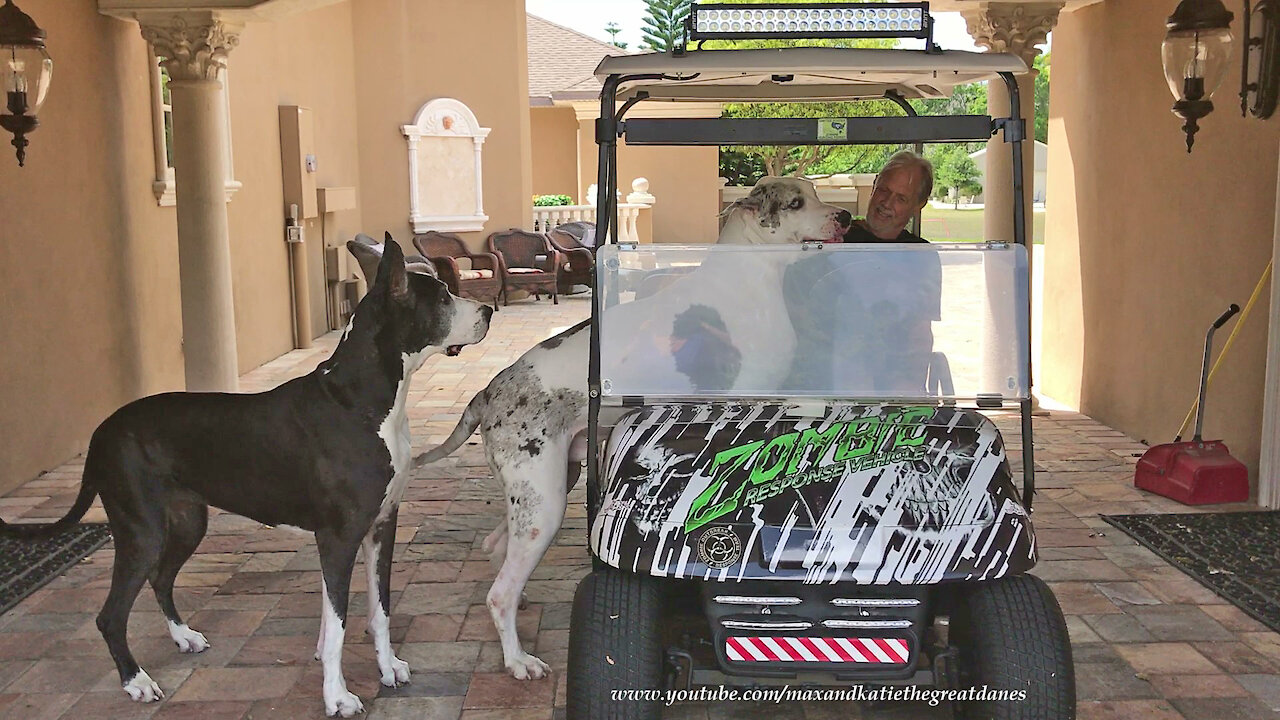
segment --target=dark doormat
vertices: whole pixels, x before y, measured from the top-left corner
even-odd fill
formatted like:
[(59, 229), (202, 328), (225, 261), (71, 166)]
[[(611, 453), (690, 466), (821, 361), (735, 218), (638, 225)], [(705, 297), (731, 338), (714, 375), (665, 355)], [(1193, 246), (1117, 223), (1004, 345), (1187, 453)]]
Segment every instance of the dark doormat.
[(49, 535), (40, 537), (18, 538), (0, 535), (0, 616), (30, 594), (61, 574), (107, 542), (111, 537), (107, 524), (76, 524)]
[(1102, 516), (1103, 520), (1125, 532), (1146, 547), (1273, 630), (1280, 631), (1280, 511), (1188, 514), (1151, 514)]

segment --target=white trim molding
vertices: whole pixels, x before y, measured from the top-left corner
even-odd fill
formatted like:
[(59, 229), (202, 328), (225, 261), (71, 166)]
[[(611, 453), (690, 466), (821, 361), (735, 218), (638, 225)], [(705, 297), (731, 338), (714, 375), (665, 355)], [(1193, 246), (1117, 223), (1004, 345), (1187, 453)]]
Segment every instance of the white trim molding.
[[(425, 103), (417, 113), (412, 124), (402, 126), (402, 132), (407, 137), (411, 211), (410, 220), (415, 233), (430, 231), (481, 231), (489, 218), (483, 211), (482, 148), (491, 128), (482, 128), (470, 109), (460, 101), (450, 98), (437, 98)], [(441, 213), (440, 208), (451, 205), (450, 199), (440, 202), (440, 198), (432, 196), (430, 188), (424, 188), (420, 182), (421, 162), (428, 156), (439, 158), (439, 141), (468, 138), (472, 140), (474, 185), (471, 191), (474, 199), (474, 214)], [(454, 192), (467, 192), (464, 188), (455, 188)]]

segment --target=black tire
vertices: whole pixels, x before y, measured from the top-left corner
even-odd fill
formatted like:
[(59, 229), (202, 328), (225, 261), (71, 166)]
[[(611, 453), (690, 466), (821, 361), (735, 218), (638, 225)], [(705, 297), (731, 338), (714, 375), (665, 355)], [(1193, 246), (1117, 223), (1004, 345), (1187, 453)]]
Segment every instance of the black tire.
[(660, 634), (661, 596), (655, 578), (620, 571), (609, 566), (594, 571), (583, 579), (576, 591), (571, 614), (567, 675), (567, 720), (658, 720), (662, 705), (659, 699), (614, 699), (614, 690), (659, 690), (663, 688), (664, 664)]
[(971, 687), (1025, 692), (1025, 699), (957, 701), (954, 706), (956, 717), (966, 720), (1073, 720), (1076, 716), (1076, 694), (1071, 645), (1062, 611), (1052, 592), (1043, 581), (1033, 575), (1022, 575), (978, 584), (962, 590), (950, 620), (950, 643), (960, 649), (959, 666), (961, 690)]

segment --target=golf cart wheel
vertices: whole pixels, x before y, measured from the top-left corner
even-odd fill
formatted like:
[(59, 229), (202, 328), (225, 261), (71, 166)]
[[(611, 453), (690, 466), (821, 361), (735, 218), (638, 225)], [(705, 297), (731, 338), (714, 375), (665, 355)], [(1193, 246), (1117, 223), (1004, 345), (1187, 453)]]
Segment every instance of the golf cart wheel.
[(957, 701), (954, 706), (956, 717), (971, 720), (1068, 720), (1076, 717), (1076, 693), (1070, 640), (1061, 609), (1052, 592), (1042, 580), (1032, 575), (1021, 575), (982, 583), (963, 591), (950, 620), (951, 643), (960, 649), (959, 666), (961, 690), (971, 687), (1025, 692), (1025, 698), (979, 701)]
[(611, 567), (595, 570), (583, 579), (576, 591), (571, 614), (567, 682), (567, 720), (658, 720), (662, 706), (657, 698), (644, 700), (614, 697), (614, 690), (659, 690), (663, 688), (663, 660), (659, 626), (661, 602), (656, 581), (652, 577), (623, 572)]

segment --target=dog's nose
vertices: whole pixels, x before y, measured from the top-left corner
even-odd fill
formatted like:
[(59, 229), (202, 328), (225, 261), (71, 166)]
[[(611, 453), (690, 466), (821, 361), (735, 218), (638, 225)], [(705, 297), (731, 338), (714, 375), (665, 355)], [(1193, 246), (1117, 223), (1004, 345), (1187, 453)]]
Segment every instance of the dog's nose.
[(481, 305), (483, 317), (484, 317), (485, 321), (489, 321), (494, 313), (494, 307), (487, 305)]
[(852, 222), (852, 216), (850, 212), (842, 209), (839, 213), (836, 214), (836, 221), (843, 227), (849, 227)]

